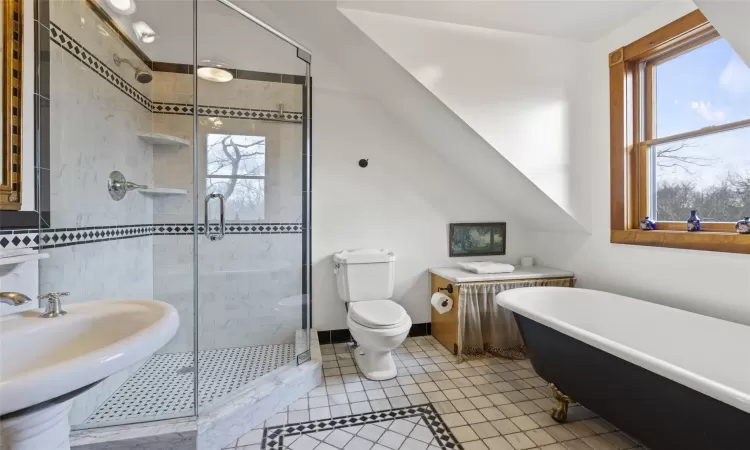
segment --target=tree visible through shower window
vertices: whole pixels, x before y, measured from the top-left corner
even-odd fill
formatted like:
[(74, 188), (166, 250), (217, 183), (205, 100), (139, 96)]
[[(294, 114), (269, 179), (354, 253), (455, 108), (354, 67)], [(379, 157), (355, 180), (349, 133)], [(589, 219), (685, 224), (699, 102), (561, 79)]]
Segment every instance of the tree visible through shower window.
[(243, 220), (248, 221), (264, 219), (265, 205), (265, 173), (266, 141), (265, 137), (257, 136), (230, 134), (207, 134), (207, 164), (206, 193), (218, 192), (225, 196), (225, 220)]

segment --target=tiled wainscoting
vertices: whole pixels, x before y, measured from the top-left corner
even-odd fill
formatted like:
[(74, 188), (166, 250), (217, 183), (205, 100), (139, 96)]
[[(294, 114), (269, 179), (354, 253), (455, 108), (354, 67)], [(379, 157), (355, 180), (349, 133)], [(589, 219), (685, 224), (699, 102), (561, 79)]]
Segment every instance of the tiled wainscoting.
[(431, 336), (409, 338), (394, 352), (399, 375), (395, 379), (379, 382), (366, 380), (357, 370), (348, 344), (321, 345), (325, 383), (266, 421), (265, 425), (250, 432), (228, 448), (246, 450), (273, 449), (312, 450), (418, 450), (455, 449), (478, 450), (620, 450), (645, 448), (581, 405), (571, 405), (567, 423), (559, 424), (548, 413), (555, 405), (546, 382), (535, 373), (527, 360), (517, 361), (495, 358), (486, 358), (455, 364), (454, 357)]
[[(170, 224), (145, 224), (58, 228), (41, 229), (41, 233), (36, 229), (0, 230), (0, 249), (6, 250), (27, 248), (40, 249), (46, 249), (122, 239), (127, 239), (148, 236), (171, 235), (189, 235), (194, 233), (194, 224), (186, 223), (172, 223)], [(234, 223), (228, 221), (225, 226), (225, 234), (301, 234), (303, 230), (301, 223), (254, 223), (240, 222)], [(209, 225), (210, 231), (218, 233), (218, 225)], [(198, 233), (202, 234), (205, 230), (204, 225), (198, 225)]]

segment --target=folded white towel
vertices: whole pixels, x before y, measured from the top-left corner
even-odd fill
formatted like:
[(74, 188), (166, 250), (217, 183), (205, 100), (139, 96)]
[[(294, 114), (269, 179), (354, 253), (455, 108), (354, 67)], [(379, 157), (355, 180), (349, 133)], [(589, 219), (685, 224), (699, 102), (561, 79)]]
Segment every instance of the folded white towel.
[(515, 267), (513, 265), (488, 261), (484, 262), (459, 262), (458, 266), (467, 271), (479, 274), (509, 273), (514, 271)]

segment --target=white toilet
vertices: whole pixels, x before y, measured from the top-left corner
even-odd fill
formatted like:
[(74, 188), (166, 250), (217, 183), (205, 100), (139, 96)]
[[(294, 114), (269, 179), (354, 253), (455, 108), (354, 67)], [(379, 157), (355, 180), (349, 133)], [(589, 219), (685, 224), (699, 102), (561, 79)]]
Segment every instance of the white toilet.
[(405, 340), (412, 325), (411, 319), (402, 306), (390, 299), (394, 289), (395, 265), (395, 255), (387, 250), (369, 249), (359, 249), (342, 251), (334, 254), (334, 258), (337, 289), (341, 299), (346, 302), (348, 311), (347, 324), (351, 334), (358, 346), (354, 351), (357, 365), (367, 378), (373, 380), (384, 380), (394, 378), (397, 372), (391, 352)]

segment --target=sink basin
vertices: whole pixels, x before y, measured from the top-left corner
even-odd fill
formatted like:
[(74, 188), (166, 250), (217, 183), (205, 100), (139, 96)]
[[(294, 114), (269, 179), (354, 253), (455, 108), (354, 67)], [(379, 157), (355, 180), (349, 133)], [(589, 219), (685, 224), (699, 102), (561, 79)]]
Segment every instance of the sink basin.
[(39, 318), (41, 309), (0, 317), (0, 416), (54, 399), (103, 379), (151, 355), (169, 341), (176, 333), (179, 323), (178, 312), (170, 305), (156, 300), (112, 300), (64, 304), (67, 315), (55, 318)]

